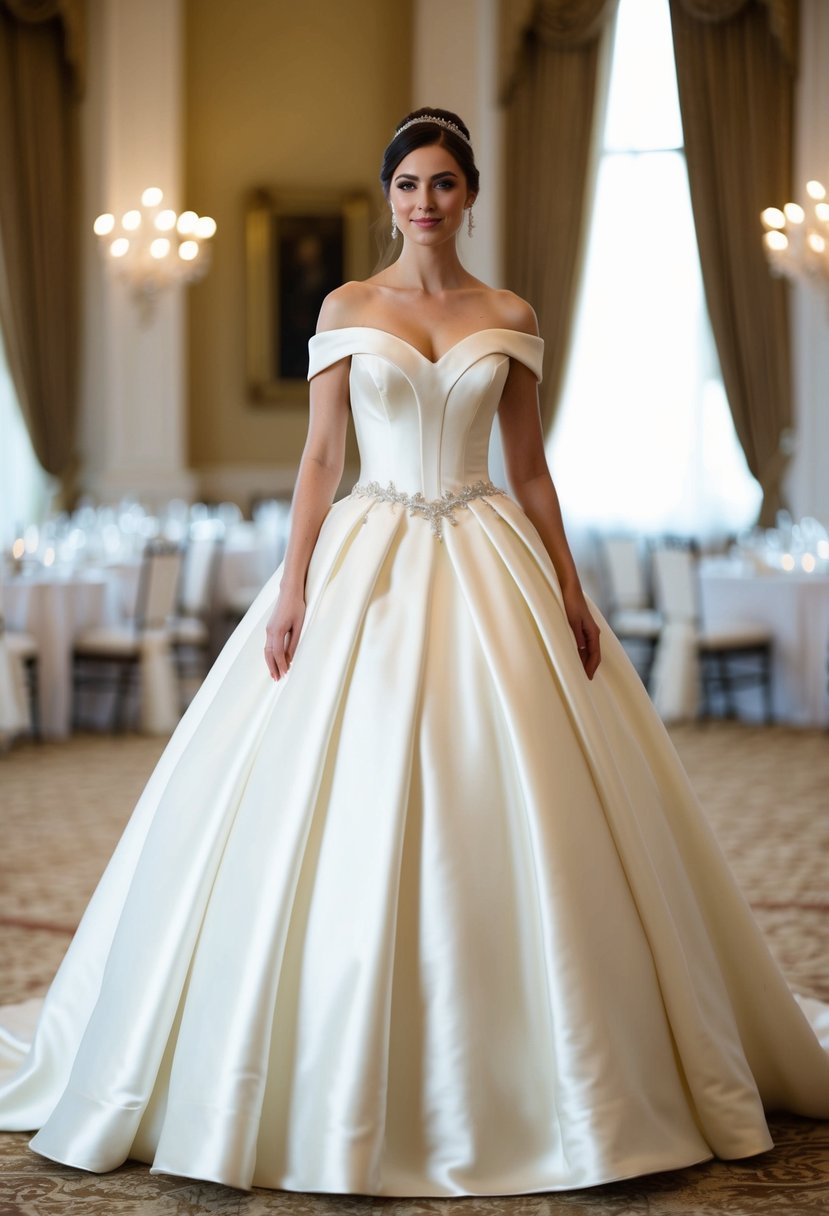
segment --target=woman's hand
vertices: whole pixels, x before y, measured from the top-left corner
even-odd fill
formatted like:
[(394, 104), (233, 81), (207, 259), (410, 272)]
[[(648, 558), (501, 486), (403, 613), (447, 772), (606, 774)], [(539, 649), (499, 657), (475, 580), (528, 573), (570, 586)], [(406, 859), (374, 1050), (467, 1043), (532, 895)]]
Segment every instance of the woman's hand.
[(304, 594), (282, 586), (277, 601), (266, 628), (265, 659), (272, 679), (278, 680), (288, 672), (295, 653), (306, 609)]
[(576, 641), (579, 655), (588, 678), (592, 679), (601, 661), (600, 640), (600, 631), (589, 611), (582, 589), (578, 587), (563, 592), (565, 611)]
[[(599, 630), (589, 611), (566, 536), (557, 494), (547, 464), (535, 373), (519, 361), (512, 360), (499, 405), (500, 431), (507, 477), (518, 503), (534, 527), (550, 558), (562, 591), (566, 613), (586, 675), (592, 680), (601, 660)], [(517, 314), (512, 327), (537, 335), (537, 323), (529, 305), (521, 302), (526, 314), (522, 319)]]

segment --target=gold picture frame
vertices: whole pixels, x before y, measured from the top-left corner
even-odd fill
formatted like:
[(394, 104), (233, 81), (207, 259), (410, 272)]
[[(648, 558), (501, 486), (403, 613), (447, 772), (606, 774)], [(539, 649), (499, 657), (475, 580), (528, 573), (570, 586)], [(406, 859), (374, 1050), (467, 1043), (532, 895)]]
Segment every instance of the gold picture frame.
[(325, 295), (342, 282), (367, 278), (371, 273), (370, 236), (370, 203), (367, 195), (356, 192), (277, 192), (260, 187), (249, 194), (245, 214), (246, 300), (246, 375), (249, 400), (259, 404), (294, 404), (307, 399), (307, 342), (315, 330), (319, 309)]

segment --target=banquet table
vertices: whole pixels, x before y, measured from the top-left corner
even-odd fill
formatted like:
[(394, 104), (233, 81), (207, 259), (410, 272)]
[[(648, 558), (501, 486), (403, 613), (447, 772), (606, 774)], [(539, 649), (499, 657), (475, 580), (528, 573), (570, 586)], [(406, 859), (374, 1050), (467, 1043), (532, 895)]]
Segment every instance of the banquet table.
[[(775, 720), (799, 726), (829, 726), (829, 669), (829, 574), (768, 571), (760, 572), (741, 562), (710, 560), (701, 564), (700, 577), (702, 619), (708, 627), (735, 620), (767, 626), (773, 635), (773, 703)], [(745, 690), (739, 701), (746, 717), (759, 717), (761, 712), (759, 698), (753, 690)]]
[[(39, 647), (38, 677), (41, 733), (47, 738), (59, 739), (70, 735), (72, 719), (72, 653), (74, 639), (82, 630), (101, 625), (112, 625), (129, 618), (134, 611), (141, 565), (140, 555), (114, 559), (84, 570), (39, 567), (5, 579), (3, 586), (5, 620), (9, 629), (34, 635)], [(261, 588), (281, 559), (282, 544), (258, 533), (249, 523), (236, 526), (221, 552), (217, 593), (220, 609), (238, 587)], [(151, 675), (151, 719), (172, 730), (176, 714), (171, 709), (169, 658), (155, 655), (145, 674)]]
[(44, 571), (10, 578), (4, 582), (4, 611), (7, 629), (32, 634), (39, 642), (38, 677), (41, 733), (48, 738), (64, 738), (70, 733), (72, 714), (72, 645), (75, 637), (80, 630), (111, 621), (107, 578), (103, 573), (91, 571), (63, 576)]
[(217, 593), (220, 607), (225, 607), (240, 587), (261, 588), (277, 568), (284, 554), (285, 542), (283, 536), (271, 537), (258, 535), (252, 525), (246, 523), (236, 528), (223, 549), (220, 562)]

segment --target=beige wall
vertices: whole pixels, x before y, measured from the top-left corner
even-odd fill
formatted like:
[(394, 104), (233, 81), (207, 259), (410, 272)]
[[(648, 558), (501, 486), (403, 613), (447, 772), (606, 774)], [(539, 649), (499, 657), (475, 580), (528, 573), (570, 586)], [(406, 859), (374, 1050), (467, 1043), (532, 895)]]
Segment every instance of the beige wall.
[[(246, 191), (260, 184), (287, 190), (353, 187), (369, 190), (379, 209), (382, 197), (377, 179), (380, 156), (397, 120), (411, 107), (411, 0), (216, 0), (186, 0), (185, 193), (187, 206), (216, 218), (218, 229), (209, 277), (189, 290), (189, 458), (207, 486), (223, 485), (221, 468), (246, 469), (251, 488), (259, 465), (264, 477), (296, 468), (308, 426), (306, 405), (254, 405), (246, 400), (244, 354), (243, 201)], [(353, 437), (348, 458), (354, 463)]]

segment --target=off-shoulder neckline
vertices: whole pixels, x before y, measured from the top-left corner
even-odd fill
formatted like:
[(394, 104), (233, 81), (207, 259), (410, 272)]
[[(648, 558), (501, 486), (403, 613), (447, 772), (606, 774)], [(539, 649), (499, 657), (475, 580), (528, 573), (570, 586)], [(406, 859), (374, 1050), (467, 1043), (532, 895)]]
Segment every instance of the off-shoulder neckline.
[(407, 340), (398, 335), (375, 326), (345, 326), (319, 332), (312, 336), (311, 341), (330, 335), (351, 332), (371, 332), (381, 334), (396, 341), (410, 350), (423, 362), (433, 367), (437, 367), (460, 347), (469, 341), (484, 334), (495, 333), (508, 333), (512, 335), (538, 342), (544, 342), (540, 336), (527, 333), (523, 331), (501, 327), (488, 327), (471, 333), (460, 339), (451, 346), (436, 360), (429, 359), (422, 351)]

